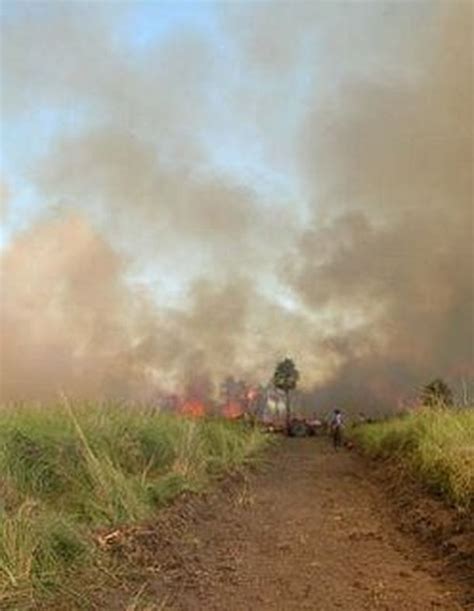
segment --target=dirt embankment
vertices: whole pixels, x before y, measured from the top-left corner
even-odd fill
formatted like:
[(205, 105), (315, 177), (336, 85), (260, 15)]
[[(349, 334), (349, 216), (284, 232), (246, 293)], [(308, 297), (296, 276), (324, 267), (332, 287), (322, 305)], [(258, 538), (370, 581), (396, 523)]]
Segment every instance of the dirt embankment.
[[(344, 610), (351, 611), (379, 609), (394, 611), (474, 609), (474, 586), (465, 570), (468, 551), (439, 548), (439, 553), (413, 535), (402, 530), (420, 529), (422, 508), (412, 493), (409, 501), (392, 488), (390, 496), (370, 464), (353, 452), (334, 452), (324, 439), (286, 439), (267, 456), (265, 465), (247, 476), (226, 481), (206, 497), (190, 497), (163, 512), (157, 522), (145, 528), (137, 528), (111, 542), (111, 553), (130, 567), (126, 590), (121, 588), (98, 603), (102, 608), (125, 609), (224, 610)], [(425, 515), (426, 538), (433, 542), (431, 531)], [(454, 546), (456, 534), (449, 531), (448, 545)], [(442, 510), (430, 504), (427, 512)]]

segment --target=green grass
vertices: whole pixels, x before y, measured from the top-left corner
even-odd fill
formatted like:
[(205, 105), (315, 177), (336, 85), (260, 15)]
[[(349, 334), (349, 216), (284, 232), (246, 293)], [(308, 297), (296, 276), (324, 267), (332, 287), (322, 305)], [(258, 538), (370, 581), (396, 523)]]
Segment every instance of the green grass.
[(0, 409), (0, 608), (24, 608), (65, 586), (69, 571), (93, 565), (99, 553), (94, 535), (99, 530), (142, 521), (186, 489), (196, 491), (205, 487), (212, 475), (236, 468), (253, 459), (268, 439), (258, 431), (238, 423), (214, 419), (192, 420), (141, 408), (92, 403), (73, 406), (65, 400), (59, 404), (37, 407), (26, 405)]
[(362, 447), (372, 456), (383, 458), (394, 458), (425, 484), (462, 509), (472, 509), (474, 505), (474, 408), (423, 408), (386, 421), (356, 427), (353, 434)]

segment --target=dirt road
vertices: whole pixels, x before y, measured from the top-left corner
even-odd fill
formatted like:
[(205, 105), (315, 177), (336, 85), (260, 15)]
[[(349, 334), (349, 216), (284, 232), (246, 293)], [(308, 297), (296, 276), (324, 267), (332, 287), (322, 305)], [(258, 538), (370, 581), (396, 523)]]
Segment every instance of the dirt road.
[(150, 550), (161, 558), (154, 580), (147, 588), (147, 601), (160, 601), (158, 608), (182, 610), (288, 610), (353, 611), (371, 609), (422, 611), (433, 609), (452, 610), (469, 608), (459, 602), (459, 592), (430, 554), (411, 538), (398, 532), (389, 509), (390, 501), (383, 491), (368, 478), (367, 463), (356, 454), (343, 450), (335, 454), (325, 439), (286, 439), (278, 449), (272, 450), (267, 464), (242, 484), (229, 484), (204, 501), (184, 510), (179, 520), (170, 514), (170, 523), (149, 540)]

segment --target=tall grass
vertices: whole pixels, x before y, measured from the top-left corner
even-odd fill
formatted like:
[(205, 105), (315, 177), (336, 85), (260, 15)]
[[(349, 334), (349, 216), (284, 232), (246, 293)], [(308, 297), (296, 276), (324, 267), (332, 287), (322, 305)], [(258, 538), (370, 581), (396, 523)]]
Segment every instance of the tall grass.
[(64, 583), (69, 570), (91, 562), (96, 552), (94, 530), (143, 520), (157, 507), (167, 502), (184, 490), (197, 490), (204, 486), (211, 474), (243, 465), (265, 444), (265, 436), (241, 424), (220, 420), (190, 420), (139, 408), (93, 404), (70, 405), (65, 399), (60, 404), (40, 407), (26, 405), (0, 409), (0, 607), (21, 608)]
[(373, 456), (385, 458), (392, 456), (432, 489), (440, 493), (460, 508), (467, 509), (474, 509), (474, 408), (443, 408), (439, 407), (415, 410), (400, 417), (382, 422), (364, 425), (355, 429), (354, 435), (365, 450)]

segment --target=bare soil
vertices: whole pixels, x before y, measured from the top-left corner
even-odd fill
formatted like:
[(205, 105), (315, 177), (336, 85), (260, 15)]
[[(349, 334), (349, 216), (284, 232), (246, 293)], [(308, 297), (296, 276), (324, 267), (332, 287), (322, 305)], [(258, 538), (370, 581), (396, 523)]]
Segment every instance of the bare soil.
[[(371, 610), (410, 611), (474, 609), (474, 587), (468, 550), (441, 546), (425, 523), (439, 511), (444, 520), (446, 510), (435, 504), (421, 509), (412, 489), (408, 499), (393, 484), (380, 480), (380, 471), (355, 452), (333, 450), (325, 439), (285, 439), (266, 456), (265, 463), (255, 471), (226, 480), (207, 495), (183, 499), (161, 514), (157, 521), (145, 527), (135, 528), (110, 541), (110, 552), (115, 561), (129, 566), (126, 591), (120, 586), (99, 605), (107, 609), (167, 609), (179, 611), (315, 610)], [(461, 538), (464, 548), (469, 535), (457, 534), (451, 521), (448, 528), (450, 539)], [(421, 521), (425, 526), (423, 542), (414, 534)]]

